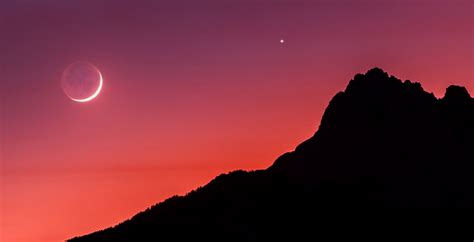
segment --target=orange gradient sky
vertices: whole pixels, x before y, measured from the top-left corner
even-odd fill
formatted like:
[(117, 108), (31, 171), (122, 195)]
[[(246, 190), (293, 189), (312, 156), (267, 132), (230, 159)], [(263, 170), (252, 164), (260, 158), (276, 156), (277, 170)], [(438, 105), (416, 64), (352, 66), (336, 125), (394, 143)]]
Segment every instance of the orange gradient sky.
[[(192, 1), (141, 1), (101, 0), (69, 1), (49, 0), (41, 1), (20, 0), (0, 2), (1, 49), (0, 60), (1, 83), (0, 128), (0, 242), (55, 242), (111, 226), (172, 195), (183, 194), (206, 183), (219, 174), (237, 169), (259, 169), (268, 167), (280, 154), (289, 151), (316, 131), (325, 108), (332, 96), (343, 89), (356, 73), (364, 73), (375, 65), (400, 78), (421, 82), (425, 89), (441, 98), (447, 86), (453, 84), (464, 85), (473, 93), (473, 1), (441, 0), (286, 1), (214, 0)], [(96, 99), (86, 103), (74, 103), (63, 93), (60, 83), (61, 73), (69, 64), (80, 60), (94, 63), (105, 78), (102, 91)]]

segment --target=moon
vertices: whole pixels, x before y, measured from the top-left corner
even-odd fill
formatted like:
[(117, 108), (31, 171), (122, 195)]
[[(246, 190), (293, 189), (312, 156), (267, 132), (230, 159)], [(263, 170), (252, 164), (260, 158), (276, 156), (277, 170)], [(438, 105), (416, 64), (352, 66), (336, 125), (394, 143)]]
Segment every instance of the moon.
[(66, 68), (63, 73), (61, 78), (61, 82), (62, 88), (65, 94), (72, 100), (76, 102), (87, 102), (92, 100), (98, 96), (102, 88), (103, 84), (103, 80), (102, 75), (99, 70), (95, 66), (90, 63), (81, 61), (73, 63)]

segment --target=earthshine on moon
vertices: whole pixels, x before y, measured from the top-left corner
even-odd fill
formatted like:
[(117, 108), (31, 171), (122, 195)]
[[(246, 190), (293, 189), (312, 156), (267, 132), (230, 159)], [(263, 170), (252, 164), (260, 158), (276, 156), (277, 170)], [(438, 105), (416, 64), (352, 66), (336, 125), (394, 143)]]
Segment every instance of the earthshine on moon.
[(78, 102), (87, 102), (97, 97), (102, 89), (103, 83), (103, 79), (101, 74), (99, 70), (93, 65), (87, 62), (75, 62), (66, 68), (62, 75), (61, 82), (62, 87), (65, 94), (72, 100)]

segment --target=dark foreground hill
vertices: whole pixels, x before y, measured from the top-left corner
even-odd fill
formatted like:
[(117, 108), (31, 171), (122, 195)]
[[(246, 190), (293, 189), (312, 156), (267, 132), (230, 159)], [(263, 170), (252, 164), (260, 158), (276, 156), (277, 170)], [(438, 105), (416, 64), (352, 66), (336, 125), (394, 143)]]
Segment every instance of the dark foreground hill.
[(363, 75), (358, 73), (344, 91), (336, 94), (327, 107), (318, 130), (315, 135), (298, 146), (294, 151), (281, 155), (269, 169), (249, 172), (237, 171), (217, 177), (207, 185), (192, 192), (183, 197), (173, 197), (153, 207), (114, 227), (70, 240), (74, 242), (169, 241), (234, 241), (307, 240), (301, 238), (316, 238), (327, 229), (334, 229), (339, 233), (347, 233), (353, 227), (371, 234), (374, 230), (391, 228), (392, 232), (399, 228), (388, 225), (400, 221), (399, 226), (409, 224), (414, 231), (419, 231), (420, 227), (427, 226), (434, 228), (453, 221), (440, 219), (440, 215), (403, 216), (381, 208), (474, 208), (474, 101), (464, 87), (450, 86), (441, 100), (424, 91), (419, 83), (403, 82), (376, 68)]

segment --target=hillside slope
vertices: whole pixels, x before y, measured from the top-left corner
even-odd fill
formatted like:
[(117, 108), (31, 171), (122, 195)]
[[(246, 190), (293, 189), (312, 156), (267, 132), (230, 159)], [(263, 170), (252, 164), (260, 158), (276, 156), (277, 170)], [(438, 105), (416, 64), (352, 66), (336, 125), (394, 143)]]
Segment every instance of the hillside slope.
[[(300, 236), (317, 236), (316, 231), (322, 231), (326, 228), (341, 228), (354, 227), (359, 219), (351, 218), (348, 214), (384, 208), (474, 208), (474, 198), (474, 101), (464, 87), (450, 86), (443, 98), (438, 99), (433, 95), (424, 91), (419, 83), (403, 82), (376, 67), (365, 74), (357, 74), (350, 82), (345, 91), (336, 94), (325, 111), (319, 128), (314, 136), (300, 144), (294, 151), (281, 155), (269, 169), (249, 172), (237, 171), (217, 177), (207, 185), (181, 197), (173, 197), (142, 212), (115, 227), (69, 240), (73, 242), (110, 241), (179, 241), (183, 240), (212, 241), (257, 241), (290, 238), (294, 239)], [(389, 218), (385, 217), (379, 221), (371, 221), (371, 229)]]

